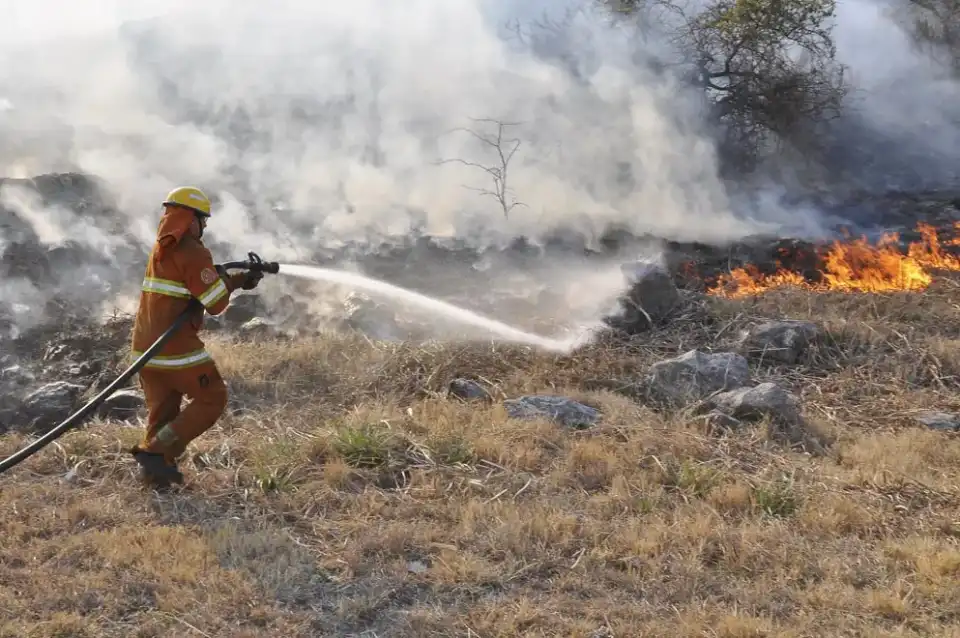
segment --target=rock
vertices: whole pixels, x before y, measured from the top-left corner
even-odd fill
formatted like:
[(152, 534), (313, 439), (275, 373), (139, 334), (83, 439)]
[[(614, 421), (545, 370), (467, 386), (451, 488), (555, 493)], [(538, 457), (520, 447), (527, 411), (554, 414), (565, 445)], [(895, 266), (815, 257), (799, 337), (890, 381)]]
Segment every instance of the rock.
[(220, 321), (225, 327), (234, 327), (241, 326), (260, 316), (265, 315), (267, 310), (266, 305), (258, 294), (251, 294), (247, 293), (243, 294), (238, 294), (232, 297), (227, 309), (222, 313)]
[(541, 418), (548, 418), (558, 422), (567, 427), (577, 429), (582, 429), (596, 424), (602, 414), (596, 409), (565, 397), (539, 395), (541, 396), (525, 396), (504, 401), (504, 406), (510, 418), (527, 420)]
[(43, 362), (50, 362), (59, 361), (72, 358), (71, 356), (73, 353), (67, 344), (60, 343), (52, 344), (46, 348), (42, 358)]
[(717, 411), (740, 421), (757, 421), (769, 416), (768, 436), (775, 440), (787, 440), (792, 443), (804, 442), (806, 428), (802, 417), (799, 399), (794, 395), (773, 383), (765, 382), (754, 387), (737, 389), (721, 393), (709, 398), (697, 408), (697, 412)]
[(88, 377), (94, 375), (98, 371), (95, 366), (87, 362), (85, 362), (75, 366), (71, 366), (66, 373), (73, 377)]
[(754, 421), (768, 416), (796, 423), (800, 418), (800, 408), (799, 401), (796, 396), (771, 382), (766, 382), (750, 388), (740, 388), (715, 395), (705, 402), (705, 406), (741, 420)]
[(342, 328), (363, 333), (372, 338), (380, 340), (398, 340), (401, 336), (401, 332), (395, 313), (384, 304), (379, 303), (361, 293), (353, 292), (348, 295), (343, 304), (344, 314), (340, 324)]
[(28, 395), (20, 406), (19, 416), (24, 422), (22, 426), (41, 431), (47, 430), (57, 425), (70, 415), (78, 405), (78, 400), (85, 390), (84, 386), (62, 381), (46, 384)]
[(121, 421), (128, 421), (136, 418), (140, 410), (146, 407), (145, 398), (140, 390), (134, 388), (120, 389), (105, 400), (98, 409), (97, 414), (104, 419), (111, 419)]
[(783, 320), (781, 321), (770, 321), (753, 327), (741, 333), (739, 348), (743, 355), (791, 364), (798, 362), (807, 349), (820, 336), (820, 328), (814, 322), (794, 320)]
[(931, 411), (920, 413), (915, 419), (921, 424), (932, 429), (944, 431), (960, 432), (960, 414)]
[(242, 325), (238, 331), (240, 336), (245, 339), (252, 340), (267, 339), (279, 336), (279, 331), (273, 322), (262, 317), (255, 317)]
[(276, 321), (278, 326), (290, 329), (300, 330), (306, 327), (310, 327), (316, 329), (316, 324), (312, 321), (306, 320), (310, 315), (310, 311), (309, 307), (306, 303), (299, 301), (290, 294), (283, 294), (270, 304), (270, 317)]
[(709, 354), (695, 350), (691, 350), (676, 358), (665, 360), (652, 365), (649, 370), (648, 377), (649, 388), (657, 398), (671, 402), (681, 403), (701, 399), (715, 392), (739, 388), (749, 384), (751, 377), (747, 360), (739, 354), (727, 352)]
[(460, 378), (456, 378), (451, 381), (448, 386), (448, 396), (450, 396), (464, 400), (479, 400), (488, 401), (492, 399), (491, 395), (483, 386), (476, 382), (468, 379)]
[(224, 330), (224, 325), (220, 317), (221, 316), (214, 316), (204, 315), (203, 330), (209, 332), (218, 332)]
[(603, 322), (614, 329), (629, 335), (638, 334), (664, 323), (682, 306), (682, 298), (671, 276), (662, 268), (656, 264), (648, 262), (636, 262), (622, 265), (621, 269), (631, 285), (630, 290), (618, 300), (620, 311), (619, 315), (603, 317)]
[(29, 371), (24, 368), (21, 365), (17, 364), (3, 368), (0, 372), (0, 387), (4, 386), (20, 388), (35, 382), (35, 376)]

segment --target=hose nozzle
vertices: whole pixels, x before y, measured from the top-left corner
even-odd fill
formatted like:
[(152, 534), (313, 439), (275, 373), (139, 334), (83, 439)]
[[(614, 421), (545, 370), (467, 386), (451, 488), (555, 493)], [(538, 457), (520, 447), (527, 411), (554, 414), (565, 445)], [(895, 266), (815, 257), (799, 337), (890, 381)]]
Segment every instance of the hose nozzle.
[(244, 261), (227, 262), (219, 266), (225, 270), (236, 269), (249, 271), (276, 274), (279, 272), (279, 262), (264, 262), (260, 256), (253, 252), (248, 252), (248, 259)]
[(256, 271), (273, 274), (277, 274), (279, 271), (279, 262), (264, 262), (255, 252), (248, 252), (248, 265), (247, 269), (251, 271)]

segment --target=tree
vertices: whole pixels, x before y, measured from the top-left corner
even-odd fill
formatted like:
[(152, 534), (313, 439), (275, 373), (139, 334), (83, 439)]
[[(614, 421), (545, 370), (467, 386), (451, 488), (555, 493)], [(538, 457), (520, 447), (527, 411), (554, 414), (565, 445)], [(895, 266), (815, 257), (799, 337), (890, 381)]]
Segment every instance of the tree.
[(655, 16), (667, 31), (665, 35), (676, 48), (683, 75), (702, 90), (713, 122), (721, 135), (720, 151), (728, 166), (738, 171), (752, 167), (770, 146), (783, 142), (812, 151), (814, 137), (810, 132), (826, 120), (838, 115), (846, 92), (842, 66), (836, 61), (831, 22), (835, 8), (835, 0), (713, 0), (691, 11), (672, 0), (600, 0), (613, 14), (625, 19), (649, 23)]
[(467, 166), (480, 169), (490, 177), (494, 189), (472, 188), (484, 196), (489, 196), (497, 200), (504, 218), (509, 218), (510, 211), (517, 206), (526, 206), (521, 202), (517, 200), (507, 185), (510, 163), (521, 144), (521, 140), (514, 138), (504, 138), (505, 127), (514, 126), (518, 124), (491, 119), (471, 119), (476, 123), (482, 123), (496, 125), (496, 134), (483, 134), (470, 129), (462, 128), (455, 129), (469, 134), (485, 146), (493, 150), (496, 156), (495, 164), (485, 165), (458, 158), (441, 160), (439, 164), (452, 163), (457, 163)]

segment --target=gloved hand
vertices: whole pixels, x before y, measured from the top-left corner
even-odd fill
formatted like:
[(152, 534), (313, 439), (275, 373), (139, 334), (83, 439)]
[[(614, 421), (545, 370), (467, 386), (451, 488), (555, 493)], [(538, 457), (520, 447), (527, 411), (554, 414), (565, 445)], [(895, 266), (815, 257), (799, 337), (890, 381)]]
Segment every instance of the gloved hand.
[(258, 286), (263, 277), (263, 272), (257, 271), (249, 271), (244, 281), (240, 287), (244, 290), (252, 290)]

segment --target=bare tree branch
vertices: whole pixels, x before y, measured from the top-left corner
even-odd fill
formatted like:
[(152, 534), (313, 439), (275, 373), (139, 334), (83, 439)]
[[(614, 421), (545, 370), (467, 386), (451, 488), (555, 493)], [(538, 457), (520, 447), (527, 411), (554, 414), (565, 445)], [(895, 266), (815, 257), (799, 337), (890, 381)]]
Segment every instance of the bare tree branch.
[(527, 206), (515, 198), (508, 187), (508, 171), (510, 163), (522, 143), (519, 139), (504, 139), (504, 128), (511, 126), (519, 126), (519, 122), (505, 122), (500, 120), (484, 118), (479, 119), (469, 118), (476, 124), (496, 124), (496, 135), (483, 134), (469, 128), (455, 128), (451, 132), (464, 132), (471, 136), (482, 144), (493, 149), (496, 155), (496, 164), (486, 165), (457, 158), (439, 160), (438, 165), (453, 163), (482, 170), (490, 176), (493, 184), (493, 189), (486, 189), (466, 187), (483, 195), (492, 197), (498, 202), (505, 218), (509, 218), (509, 213), (517, 206)]

